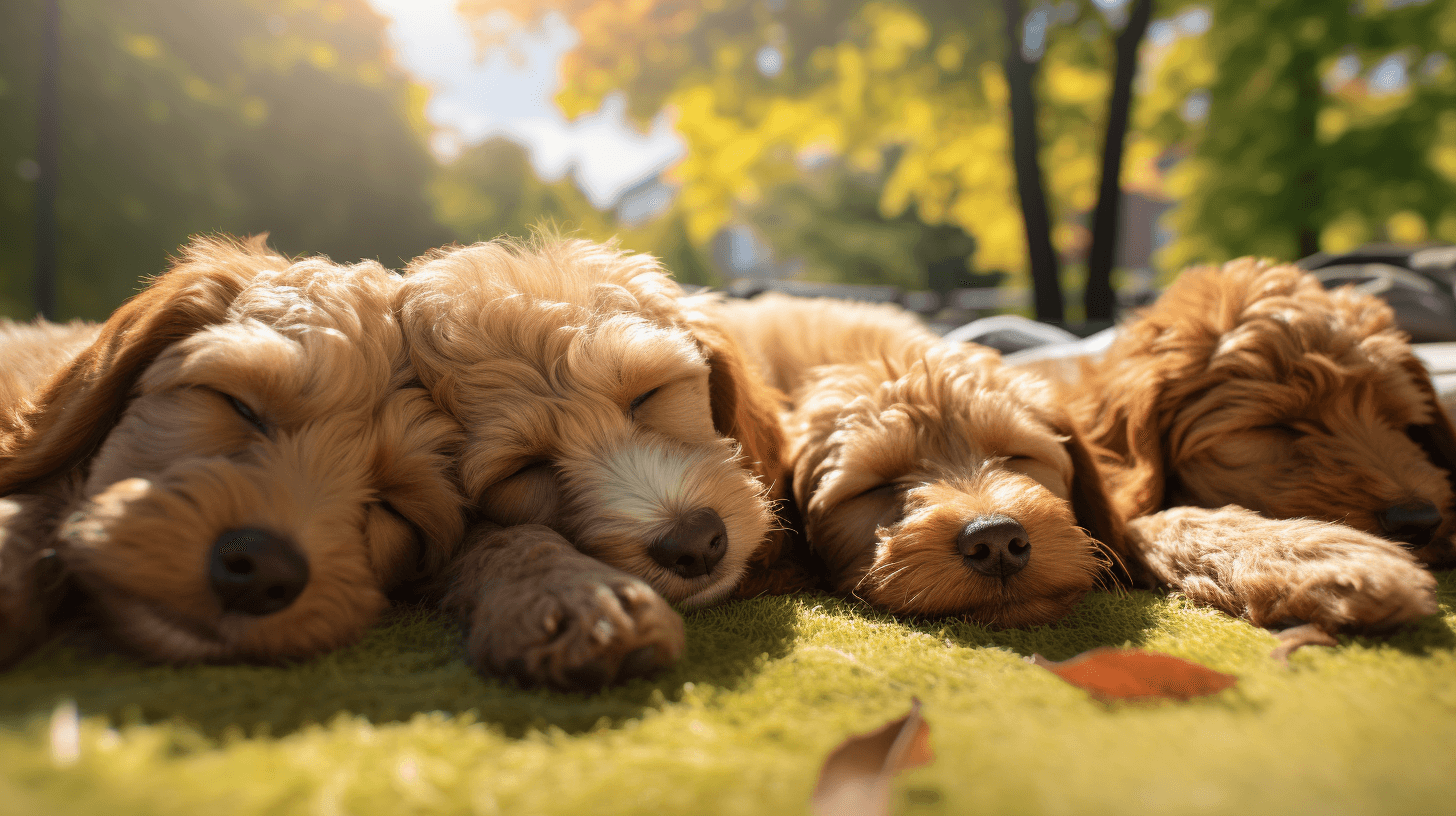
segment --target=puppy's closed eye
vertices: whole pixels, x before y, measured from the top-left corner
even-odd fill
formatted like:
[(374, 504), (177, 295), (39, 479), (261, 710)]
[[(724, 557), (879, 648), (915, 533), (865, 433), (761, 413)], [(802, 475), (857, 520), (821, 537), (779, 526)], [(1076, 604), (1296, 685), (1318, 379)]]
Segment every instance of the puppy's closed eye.
[(514, 479), (521, 476), (527, 475), (535, 471), (549, 466), (550, 461), (546, 459), (535, 459), (527, 462), (519, 467), (508, 476), (500, 481), (503, 482)]
[(418, 534), (419, 530), (413, 521), (412, 521), (400, 511), (390, 502), (386, 499), (379, 499), (377, 502), (378, 506), (399, 521), (411, 527), (413, 532)]
[(481, 509), (490, 520), (509, 526), (530, 523), (549, 523), (562, 503), (561, 491), (555, 470), (550, 460), (536, 459), (528, 461), (486, 490), (480, 501)]
[(267, 425), (263, 420), (253, 409), (241, 400), (229, 394), (219, 391), (218, 393), (242, 419), (246, 421), (261, 433), (266, 435), (270, 432)]
[(1259, 430), (1269, 431), (1278, 433), (1290, 439), (1296, 439), (1310, 435), (1309, 431), (1295, 423), (1287, 422), (1281, 422), (1277, 423), (1270, 423), (1259, 427)]
[(863, 498), (882, 498), (898, 496), (902, 492), (910, 486), (906, 484), (895, 482), (887, 482), (875, 486), (861, 492), (853, 496), (851, 500)]
[(1006, 458), (1003, 466), (1006, 470), (1016, 472), (1030, 477), (1046, 488), (1054, 495), (1064, 500), (1070, 500), (1071, 493), (1070, 475), (1052, 464), (1031, 456), (1021, 455), (1013, 455)]
[(642, 393), (633, 399), (629, 405), (629, 414), (635, 414), (638, 409), (661, 390), (660, 385)]

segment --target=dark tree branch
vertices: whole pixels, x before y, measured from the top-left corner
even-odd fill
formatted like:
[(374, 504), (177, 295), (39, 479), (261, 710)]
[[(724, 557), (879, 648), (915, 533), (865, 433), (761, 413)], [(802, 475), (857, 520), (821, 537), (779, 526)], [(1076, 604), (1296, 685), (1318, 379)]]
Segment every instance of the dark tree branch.
[(1084, 298), (1086, 316), (1089, 321), (1111, 321), (1115, 316), (1115, 295), (1111, 282), (1119, 235), (1121, 200), (1120, 178), (1139, 48), (1148, 28), (1153, 4), (1152, 0), (1134, 0), (1126, 25), (1116, 39), (1116, 65), (1102, 152), (1099, 193), (1093, 216), (1092, 241), (1088, 257), (1087, 283)]
[(1036, 117), (1036, 103), (1033, 86), (1036, 65), (1023, 57), (1021, 28), (1024, 15), (1020, 0), (1003, 0), (1006, 46), (1004, 68), (1008, 85), (1013, 141), (1013, 154), (1019, 198), (1024, 221), (1034, 294), (1035, 313), (1038, 320), (1060, 323), (1064, 317), (1057, 257), (1050, 241), (1050, 222), (1039, 156), (1040, 142)]

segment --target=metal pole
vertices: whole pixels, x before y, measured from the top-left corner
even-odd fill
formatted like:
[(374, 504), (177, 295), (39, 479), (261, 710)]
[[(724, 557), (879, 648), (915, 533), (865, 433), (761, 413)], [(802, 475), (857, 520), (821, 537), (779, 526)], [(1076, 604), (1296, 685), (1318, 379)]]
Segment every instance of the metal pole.
[(37, 315), (49, 319), (56, 318), (57, 236), (56, 204), (59, 167), (59, 41), (60, 13), (59, 0), (45, 0), (43, 27), (41, 41), (41, 64), (38, 98), (38, 121), (37, 162), (39, 169), (35, 192), (35, 263), (33, 293)]

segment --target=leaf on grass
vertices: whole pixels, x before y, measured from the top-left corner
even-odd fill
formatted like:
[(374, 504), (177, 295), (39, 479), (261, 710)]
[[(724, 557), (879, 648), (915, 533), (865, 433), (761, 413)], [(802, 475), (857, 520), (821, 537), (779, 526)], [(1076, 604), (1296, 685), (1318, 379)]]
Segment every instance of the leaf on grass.
[(1182, 700), (1213, 694), (1236, 685), (1237, 678), (1176, 657), (1132, 649), (1098, 648), (1061, 662), (1053, 662), (1039, 655), (1033, 655), (1032, 662), (1049, 670), (1068, 682), (1103, 700), (1124, 699), (1169, 698)]
[(872, 732), (851, 736), (830, 752), (823, 765), (810, 803), (814, 816), (879, 816), (889, 812), (891, 778), (901, 771), (929, 764), (935, 758), (929, 744), (929, 726), (921, 716), (919, 699), (914, 699), (907, 715)]
[(1269, 656), (1287, 665), (1288, 656), (1301, 647), (1307, 645), (1334, 646), (1338, 645), (1338, 641), (1330, 634), (1312, 623), (1308, 623), (1286, 629), (1274, 634), (1279, 643)]

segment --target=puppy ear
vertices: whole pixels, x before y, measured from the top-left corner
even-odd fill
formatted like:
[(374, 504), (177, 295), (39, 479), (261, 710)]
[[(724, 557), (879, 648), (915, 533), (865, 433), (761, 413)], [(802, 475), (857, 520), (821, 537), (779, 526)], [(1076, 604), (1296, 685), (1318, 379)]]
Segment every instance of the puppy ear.
[[(785, 437), (777, 414), (787, 398), (768, 385), (746, 361), (741, 349), (732, 339), (701, 314), (691, 314), (686, 323), (707, 355), (710, 367), (709, 392), (713, 422), (718, 434), (737, 440), (752, 472), (769, 489), (769, 498), (780, 506), (789, 496)], [(737, 591), (738, 598), (766, 592), (778, 593), (811, 587), (813, 583), (810, 571), (806, 570), (782, 528), (774, 531), (750, 559), (747, 572)]]
[(710, 366), (709, 387), (713, 424), (719, 434), (737, 440), (754, 474), (778, 496), (785, 488), (786, 464), (784, 460), (785, 439), (778, 415), (780, 408), (786, 401), (782, 394), (768, 385), (747, 363), (741, 349), (728, 335), (703, 319), (690, 319), (688, 326), (705, 352)]
[(146, 289), (123, 304), (102, 327), (97, 339), (41, 388), (31, 404), (24, 407), (15, 433), (0, 441), (0, 496), (13, 493), (81, 465), (95, 452), (124, 411), (137, 377), (171, 344), (223, 319), (228, 307), (251, 278), (264, 267), (286, 265), (286, 260), (267, 251), (260, 237), (244, 243), (226, 239), (198, 238), (188, 245), (169, 271), (154, 279)]
[[(1157, 511), (1163, 503), (1167, 478), (1164, 445), (1166, 436), (1178, 407), (1169, 401), (1162, 384), (1163, 374), (1144, 364), (1141, 372), (1124, 370), (1116, 372), (1091, 372), (1076, 386), (1079, 390), (1094, 392), (1083, 397), (1101, 410), (1089, 418), (1088, 435), (1112, 463), (1112, 491), (1118, 510), (1129, 518)], [(1079, 446), (1091, 455), (1079, 438)]]
[(1456, 429), (1443, 407), (1427, 371), (1420, 361), (1412, 355), (1404, 358), (1401, 363), (1423, 394), (1428, 405), (1431, 421), (1425, 424), (1408, 426), (1406, 434), (1423, 449), (1431, 462), (1446, 471), (1456, 487)]
[(1108, 494), (1102, 472), (1093, 453), (1077, 430), (1068, 420), (1064, 432), (1066, 438), (1065, 447), (1073, 463), (1073, 474), (1071, 492), (1073, 511), (1078, 524), (1100, 543), (1110, 556), (1110, 566), (1119, 583), (1124, 586), (1130, 586), (1144, 574), (1141, 556), (1129, 546), (1125, 537), (1125, 518), (1114, 505)]

